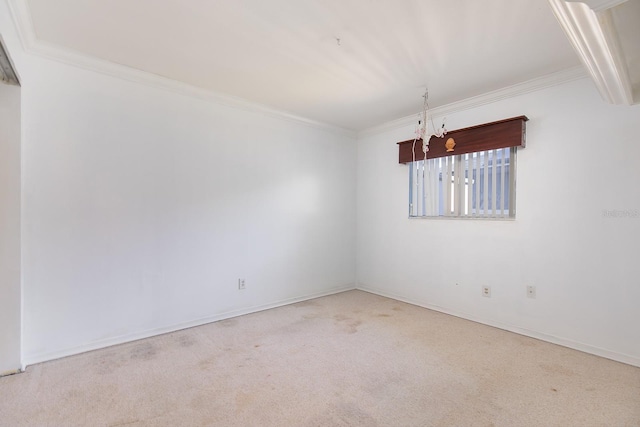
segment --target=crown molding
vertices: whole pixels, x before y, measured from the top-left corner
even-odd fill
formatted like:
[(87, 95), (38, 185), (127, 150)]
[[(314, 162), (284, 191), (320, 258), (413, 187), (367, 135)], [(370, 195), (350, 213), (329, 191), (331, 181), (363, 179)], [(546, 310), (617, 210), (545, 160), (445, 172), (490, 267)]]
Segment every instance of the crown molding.
[(257, 113), (307, 126), (342, 136), (356, 138), (356, 132), (351, 130), (310, 119), (241, 98), (223, 94), (158, 75), (116, 63), (100, 59), (39, 40), (36, 35), (29, 11), (25, 0), (7, 0), (23, 48), (26, 53), (123, 80), (132, 82), (221, 105), (249, 112)]
[(625, 2), (629, 0), (565, 0), (571, 2), (578, 2), (583, 3), (590, 7), (590, 8), (596, 12), (599, 12), (603, 10), (609, 9)]
[(6, 2), (8, 6), (17, 31), (20, 42), (24, 51), (27, 52), (36, 44), (36, 37), (31, 17), (25, 0), (7, 0)]
[(611, 7), (625, 2), (623, 1), (597, 1), (583, 2), (559, 0), (548, 0), (551, 7), (557, 19), (594, 82), (604, 100), (612, 104), (631, 105), (635, 103), (633, 89), (628, 73), (624, 56), (618, 40), (616, 29), (612, 19), (611, 10), (602, 8)]
[[(437, 107), (430, 108), (429, 112), (431, 116), (435, 116), (440, 117), (457, 113), (466, 110), (532, 92), (588, 77), (582, 67), (578, 66), (537, 78), (496, 90), (480, 95)], [(364, 130), (358, 133), (358, 138), (372, 135), (413, 125), (415, 125), (418, 112), (417, 113), (387, 122)]]

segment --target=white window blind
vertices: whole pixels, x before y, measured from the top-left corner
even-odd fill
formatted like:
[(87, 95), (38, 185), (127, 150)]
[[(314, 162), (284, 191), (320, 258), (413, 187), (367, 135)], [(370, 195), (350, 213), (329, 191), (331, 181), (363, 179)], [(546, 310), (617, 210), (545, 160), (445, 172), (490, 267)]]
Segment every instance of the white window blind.
[(515, 181), (516, 147), (511, 147), (417, 161), (410, 163), (410, 189), (409, 212), (410, 217), (450, 217), (481, 218), (515, 218)]

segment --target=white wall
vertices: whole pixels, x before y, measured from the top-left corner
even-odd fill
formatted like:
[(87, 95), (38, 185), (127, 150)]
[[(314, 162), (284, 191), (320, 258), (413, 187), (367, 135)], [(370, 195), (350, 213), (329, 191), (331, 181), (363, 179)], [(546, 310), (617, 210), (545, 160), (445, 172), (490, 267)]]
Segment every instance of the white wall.
[(0, 83), (0, 375), (16, 371), (21, 368), (20, 350), (21, 314), (20, 281), (20, 131), (20, 87)]
[[(24, 362), (28, 364), (149, 335), (353, 287), (355, 283), (355, 188), (356, 138), (259, 112), (233, 108), (26, 55), (23, 74), (23, 212)], [(246, 278), (246, 291), (237, 291), (237, 278)]]
[[(640, 106), (629, 107), (609, 106), (602, 101), (590, 81), (583, 79), (453, 114), (447, 117), (448, 129), (454, 129), (520, 115), (527, 115), (527, 148), (518, 152), (517, 177), (517, 220), (510, 221), (407, 219), (408, 166), (397, 164), (397, 142), (413, 137), (414, 125), (392, 129), (360, 138), (358, 145), (358, 229), (357, 262), (358, 287), (478, 321), (570, 346), (640, 366), (640, 298), (638, 250), (640, 231), (640, 167)], [(632, 217), (614, 218), (603, 216), (603, 210), (626, 210)], [(526, 299), (526, 285), (537, 286), (537, 299)], [(492, 298), (481, 297), (481, 285), (492, 286)]]

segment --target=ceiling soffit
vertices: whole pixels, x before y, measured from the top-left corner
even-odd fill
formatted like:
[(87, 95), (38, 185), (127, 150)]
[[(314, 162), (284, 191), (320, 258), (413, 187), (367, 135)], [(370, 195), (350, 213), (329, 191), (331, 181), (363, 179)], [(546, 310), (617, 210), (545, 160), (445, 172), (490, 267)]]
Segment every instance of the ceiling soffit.
[(640, 0), (589, 0), (585, 1), (569, 0), (549, 0), (550, 5), (560, 24), (597, 87), (604, 100), (613, 104), (632, 105), (640, 102), (640, 44), (636, 41), (640, 39)]

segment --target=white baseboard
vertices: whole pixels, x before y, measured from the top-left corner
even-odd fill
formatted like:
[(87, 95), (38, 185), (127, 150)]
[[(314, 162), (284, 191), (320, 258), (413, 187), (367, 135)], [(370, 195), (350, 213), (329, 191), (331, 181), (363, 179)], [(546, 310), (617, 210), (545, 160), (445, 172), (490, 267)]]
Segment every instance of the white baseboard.
[(266, 310), (286, 305), (356, 289), (354, 283), (326, 291), (278, 301), (267, 304), (239, 309), (213, 315), (173, 325), (119, 336), (101, 340), (94, 341), (90, 343), (60, 350), (24, 356), (22, 363), (22, 372), (29, 365), (40, 363), (95, 350), (160, 335), (235, 317)]
[(464, 319), (533, 338), (547, 342), (609, 359), (634, 366), (640, 367), (640, 358), (604, 349), (575, 341), (565, 338), (547, 334), (512, 325), (480, 318), (476, 316), (437, 306), (423, 302), (416, 301), (402, 296), (372, 288), (361, 283), (356, 286), (356, 289), (403, 302)]
[(13, 375), (16, 374), (20, 373), (24, 370), (22, 369), (17, 369), (13, 370), (10, 370), (2, 372), (0, 372), (0, 377)]

